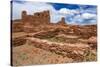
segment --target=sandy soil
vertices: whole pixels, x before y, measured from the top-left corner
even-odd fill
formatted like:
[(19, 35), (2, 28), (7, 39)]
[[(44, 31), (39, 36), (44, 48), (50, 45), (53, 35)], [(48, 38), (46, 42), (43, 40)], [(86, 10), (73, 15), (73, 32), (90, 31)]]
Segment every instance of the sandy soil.
[(16, 65), (31, 65), (35, 64), (33, 65), (40, 64), (52, 64), (65, 63), (73, 62), (74, 61), (70, 58), (61, 56), (62, 55), (58, 55), (54, 53), (48, 51), (42, 50), (44, 49), (37, 48), (31, 45), (26, 44), (24, 45), (23, 45), (16, 47), (13, 48), (13, 63), (14, 67)]

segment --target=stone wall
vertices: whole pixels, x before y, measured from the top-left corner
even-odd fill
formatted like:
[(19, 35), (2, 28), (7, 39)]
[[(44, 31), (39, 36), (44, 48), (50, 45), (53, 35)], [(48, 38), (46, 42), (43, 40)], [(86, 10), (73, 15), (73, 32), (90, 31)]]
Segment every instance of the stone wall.
[(50, 23), (50, 15), (49, 11), (38, 12), (33, 14), (34, 15), (27, 15), (27, 13), (28, 12), (24, 11), (22, 13), (22, 21), (23, 23), (27, 23), (27, 22), (35, 26), (38, 25), (42, 24), (46, 24)]
[[(23, 31), (24, 32), (34, 32), (42, 30), (43, 30), (47, 29), (45, 30), (49, 29), (50, 26), (52, 26), (52, 28), (55, 28), (55, 26), (58, 27), (56, 26), (61, 26), (59, 27), (66, 25), (65, 20), (65, 18), (63, 17), (60, 19), (62, 20), (57, 23), (55, 23), (55, 24), (50, 22), (50, 13), (47, 9), (47, 11), (37, 12), (32, 15), (28, 15), (26, 11), (22, 11), (21, 17), (22, 15), (22, 17), (20, 21), (22, 23), (15, 24), (15, 23), (11, 26), (13, 26), (12, 29), (13, 27), (13, 32), (16, 32), (14, 31), (18, 32), (22, 31), (21, 32)], [(13, 22), (14, 22), (14, 21), (13, 20)]]
[(57, 24), (60, 25), (67, 25), (65, 21), (65, 18), (63, 16), (61, 19)]
[(22, 32), (23, 30), (23, 26), (22, 28), (23, 25), (20, 21), (19, 23), (13, 22), (12, 25), (12, 32)]

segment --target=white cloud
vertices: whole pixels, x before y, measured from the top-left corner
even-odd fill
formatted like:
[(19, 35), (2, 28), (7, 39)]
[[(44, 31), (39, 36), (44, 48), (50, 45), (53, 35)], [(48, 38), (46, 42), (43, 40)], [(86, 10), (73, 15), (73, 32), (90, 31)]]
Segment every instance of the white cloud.
[(70, 10), (66, 9), (67, 8), (63, 8), (59, 10), (59, 13), (68, 14), (70, 13)]
[(97, 23), (96, 19), (97, 21), (96, 14), (87, 13), (84, 13), (76, 15), (73, 17), (68, 18), (71, 19), (69, 23), (70, 24), (77, 24), (81, 25), (88, 24), (96, 24)]
[(96, 18), (96, 15), (95, 14), (87, 13), (83, 13), (82, 16), (82, 18), (86, 19), (95, 18)]
[(73, 14), (74, 13), (78, 14), (80, 12), (77, 10), (73, 10), (65, 8), (61, 8), (59, 11), (59, 13), (68, 14)]

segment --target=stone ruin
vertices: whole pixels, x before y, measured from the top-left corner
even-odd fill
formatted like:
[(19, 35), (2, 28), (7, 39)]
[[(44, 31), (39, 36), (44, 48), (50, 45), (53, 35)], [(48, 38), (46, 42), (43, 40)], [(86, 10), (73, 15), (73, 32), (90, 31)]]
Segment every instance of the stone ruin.
[[(26, 11), (22, 11), (22, 19), (21, 19), (24, 24), (27, 23), (29, 23), (35, 26), (38, 25), (43, 24), (41, 25), (50, 24), (50, 13), (47, 9), (47, 11), (39, 12), (37, 12), (32, 15), (28, 15)], [(65, 25), (66, 23), (65, 22), (65, 18), (63, 17), (62, 16), (61, 21), (60, 20), (57, 24), (61, 25)], [(52, 24), (52, 23), (51, 22), (51, 24)]]
[(65, 18), (63, 16), (61, 19), (57, 24), (62, 25), (66, 25)]
[[(54, 24), (50, 22), (50, 13), (47, 9), (47, 11), (39, 12), (37, 12), (32, 15), (28, 15), (26, 11), (22, 11), (22, 19), (21, 20), (23, 24), (23, 31), (26, 32), (37, 32), (34, 30), (38, 29), (41, 25), (43, 27), (44, 26), (45, 27), (47, 25), (51, 26), (49, 25), (53, 26), (54, 25), (66, 25), (65, 20), (64, 16), (63, 18), (62, 16), (61, 21), (57, 22), (59, 23)], [(35, 28), (36, 28), (37, 29), (35, 29)]]
[(37, 25), (44, 24), (48, 24), (50, 22), (50, 18), (49, 11), (38, 12), (33, 14), (34, 15), (28, 15), (26, 11), (22, 11), (22, 21), (25, 25), (25, 23), (29, 23), (35, 26)]
[[(33, 15), (29, 15), (27, 14), (27, 11), (22, 11), (22, 14), (21, 14), (21, 19), (19, 19), (20, 22), (14, 23), (12, 24), (12, 32), (21, 32), (22, 31), (22, 32), (36, 32), (35, 30), (39, 31), (40, 28), (42, 30), (42, 28), (44, 29), (44, 28), (47, 28), (48, 29), (47, 27), (49, 26), (55, 27), (55, 26), (63, 26), (63, 25), (68, 25), (65, 23), (65, 18), (63, 17), (61, 18), (61, 21), (59, 21), (58, 23), (51, 23), (51, 21), (50, 21), (50, 13), (49, 10), (46, 11), (42, 11), (42, 12), (36, 12), (36, 13), (34, 13)], [(14, 20), (13, 22), (15, 22)], [(41, 27), (43, 27), (41, 28)]]

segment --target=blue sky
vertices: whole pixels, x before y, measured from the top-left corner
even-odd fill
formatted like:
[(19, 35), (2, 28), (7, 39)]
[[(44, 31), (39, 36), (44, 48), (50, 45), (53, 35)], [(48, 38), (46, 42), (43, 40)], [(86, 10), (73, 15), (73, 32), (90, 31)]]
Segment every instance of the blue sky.
[(97, 7), (94, 5), (85, 5), (71, 4), (56, 3), (39, 2), (27, 1), (16, 1), (16, 0), (12, 2), (13, 6), (12, 9), (13, 7), (12, 15), (13, 13), (12, 18), (13, 19), (21, 19), (21, 12), (24, 10), (26, 10), (28, 14), (32, 14), (32, 15), (36, 12), (40, 12), (45, 10), (49, 10), (50, 11), (51, 21), (52, 23), (56, 23), (61, 20), (62, 17), (65, 17), (66, 23), (69, 24), (76, 24), (80, 25), (93, 24), (97, 24)]

